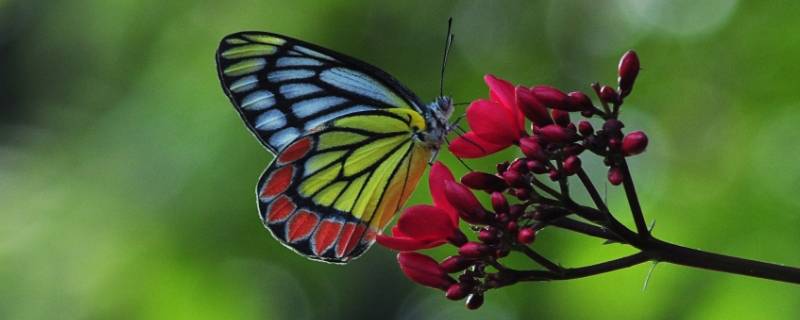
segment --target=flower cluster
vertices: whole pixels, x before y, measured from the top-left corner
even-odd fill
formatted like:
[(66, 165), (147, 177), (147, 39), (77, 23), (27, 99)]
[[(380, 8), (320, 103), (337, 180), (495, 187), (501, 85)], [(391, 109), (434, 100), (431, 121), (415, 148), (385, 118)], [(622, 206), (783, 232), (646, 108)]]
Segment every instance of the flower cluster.
[[(620, 106), (630, 93), (639, 69), (639, 62), (635, 52), (629, 51), (622, 57), (618, 70), (618, 88), (591, 84), (601, 104), (598, 108), (585, 93), (578, 91), (567, 93), (550, 86), (515, 86), (504, 80), (487, 74), (484, 79), (489, 89), (489, 98), (476, 100), (467, 108), (466, 117), (471, 130), (461, 135), (448, 146), (453, 155), (463, 158), (478, 158), (512, 147), (518, 148), (522, 157), (498, 164), (493, 172), (474, 171), (464, 175), (458, 183), (449, 170), (439, 162), (432, 165), (429, 182), (434, 204), (413, 206), (404, 211), (390, 235), (379, 235), (377, 241), (382, 245), (399, 251), (398, 261), (404, 274), (417, 283), (443, 290), (447, 298), (455, 300), (467, 298), (466, 307), (473, 309), (481, 306), (485, 291), (525, 280), (558, 279), (567, 275), (561, 267), (535, 252), (531, 247), (539, 230), (581, 210), (569, 197), (568, 178), (575, 175), (588, 180), (582, 168), (581, 155), (587, 152), (599, 156), (608, 167), (608, 181), (615, 185), (623, 183), (627, 169), (625, 158), (642, 153), (648, 145), (647, 135), (640, 131), (623, 134), (624, 125), (618, 118)], [(501, 260), (513, 252), (522, 253), (545, 269), (525, 272), (504, 267)], [(445, 244), (456, 246), (457, 253), (439, 262), (417, 251)], [(491, 208), (484, 207), (474, 192), (483, 193), (490, 199)], [(459, 227), (459, 220), (467, 223), (475, 234), (470, 238)], [(593, 225), (576, 225), (571, 226), (589, 232), (604, 229)], [(602, 126), (597, 130), (586, 120), (593, 117), (601, 118)], [(598, 211), (584, 212), (589, 217), (605, 210), (604, 204), (597, 202)], [(559, 191), (542, 182), (541, 177), (557, 182)], [(609, 238), (622, 236), (611, 234)]]

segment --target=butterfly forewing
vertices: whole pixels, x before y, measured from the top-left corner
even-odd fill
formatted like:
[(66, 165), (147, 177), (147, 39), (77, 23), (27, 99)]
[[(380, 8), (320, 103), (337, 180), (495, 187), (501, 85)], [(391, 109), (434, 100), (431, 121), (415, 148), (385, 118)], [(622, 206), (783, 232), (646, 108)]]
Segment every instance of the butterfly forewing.
[(362, 254), (408, 198), (425, 168), (426, 161), (430, 155), (430, 149), (421, 147), (412, 140), (415, 129), (424, 124), (420, 115), (416, 111), (400, 108), (391, 108), (383, 110), (362, 111), (343, 116), (324, 126), (306, 133), (288, 145), (276, 158), (260, 179), (257, 190), (262, 221), (281, 242), (303, 255), (315, 259), (333, 262), (345, 262)]
[(249, 128), (267, 148), (274, 152), (280, 151), (306, 132), (327, 122), (347, 114), (370, 110), (394, 108), (406, 108), (421, 112), (422, 105), (414, 94), (385, 72), (358, 60), (302, 41), (279, 35), (261, 32), (240, 32), (226, 37), (221, 41), (216, 57), (219, 78), (226, 93)]

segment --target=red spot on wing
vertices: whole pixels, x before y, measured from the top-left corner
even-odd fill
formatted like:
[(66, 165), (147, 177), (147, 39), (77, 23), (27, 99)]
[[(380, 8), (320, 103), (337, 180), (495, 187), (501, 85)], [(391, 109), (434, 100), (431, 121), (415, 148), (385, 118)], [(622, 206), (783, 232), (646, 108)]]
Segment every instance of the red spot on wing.
[(286, 219), (290, 214), (294, 212), (297, 207), (295, 203), (288, 197), (283, 195), (272, 201), (268, 208), (267, 221), (265, 222), (271, 223), (280, 222)]
[(284, 164), (293, 162), (301, 158), (306, 155), (311, 148), (312, 144), (312, 141), (310, 137), (306, 137), (298, 140), (293, 143), (289, 146), (279, 155), (277, 160), (279, 164)]
[(335, 241), (338, 237), (341, 230), (343, 226), (343, 223), (330, 220), (323, 220), (320, 224), (313, 238), (313, 250), (316, 255), (321, 255), (333, 245)]
[(314, 213), (304, 210), (299, 210), (287, 224), (287, 242), (293, 242), (304, 239), (310, 235), (319, 221), (318, 216)]
[(344, 257), (348, 255), (355, 247), (361, 239), (361, 237), (366, 229), (366, 225), (362, 224), (348, 223), (345, 227), (351, 226), (349, 235), (343, 231), (342, 233), (342, 237), (339, 241), (336, 249), (337, 257)]
[(288, 187), (291, 183), (294, 172), (294, 166), (284, 166), (273, 171), (262, 188), (261, 197), (267, 198), (272, 197), (284, 192)]
[(336, 256), (340, 258), (344, 256), (347, 245), (353, 235), (356, 225), (352, 223), (346, 223), (343, 227), (340, 238), (336, 245)]

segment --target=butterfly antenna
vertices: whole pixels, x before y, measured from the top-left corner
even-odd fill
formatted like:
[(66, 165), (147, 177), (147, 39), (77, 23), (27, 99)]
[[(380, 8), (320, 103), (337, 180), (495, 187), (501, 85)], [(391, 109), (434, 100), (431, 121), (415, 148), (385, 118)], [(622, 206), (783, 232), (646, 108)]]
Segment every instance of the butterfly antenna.
[(459, 126), (455, 126), (454, 125), (453, 130), (458, 136), (474, 146), (479, 149), (486, 154), (486, 150), (479, 144), (470, 139), (463, 135), (467, 132), (464, 129)]
[(451, 31), (452, 29), (452, 16), (448, 20), (447, 37), (446, 35), (445, 46), (441, 68), (440, 81), (440, 96), (443, 96), (444, 78), (447, 61), (451, 46), (453, 42), (454, 36)]
[(457, 102), (452, 104), (454, 105), (452, 106), (461, 106), (470, 104), (470, 102)]

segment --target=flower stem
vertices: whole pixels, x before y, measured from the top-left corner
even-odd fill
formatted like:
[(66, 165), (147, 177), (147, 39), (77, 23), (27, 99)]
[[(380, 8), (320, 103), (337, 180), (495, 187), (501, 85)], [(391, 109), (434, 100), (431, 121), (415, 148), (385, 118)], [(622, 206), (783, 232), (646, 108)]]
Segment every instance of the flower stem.
[(643, 213), (639, 201), (628, 165), (624, 157), (623, 156), (619, 162), (620, 167), (623, 172), (623, 186), (626, 194), (636, 227), (639, 236), (643, 238), (648, 238), (651, 236), (644, 219)]
[(796, 268), (787, 266), (740, 258), (688, 248), (662, 241), (654, 238), (650, 238), (644, 242), (642, 249), (653, 256), (653, 260), (667, 262), (692, 267), (737, 274), (778, 281), (800, 284), (800, 268)]

